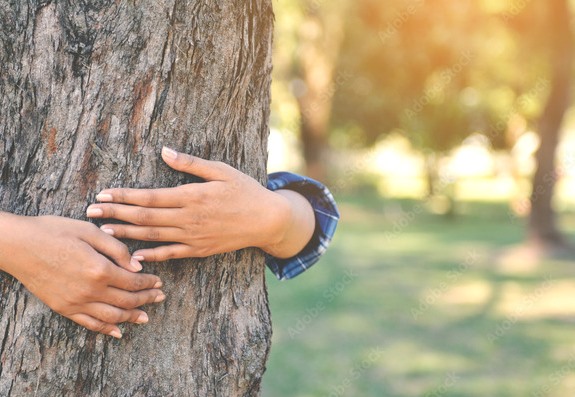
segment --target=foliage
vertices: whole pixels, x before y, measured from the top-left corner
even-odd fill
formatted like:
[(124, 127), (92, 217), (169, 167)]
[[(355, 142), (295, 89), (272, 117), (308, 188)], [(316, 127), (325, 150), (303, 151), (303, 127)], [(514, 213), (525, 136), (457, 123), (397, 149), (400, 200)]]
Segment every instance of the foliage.
[(495, 147), (504, 148), (514, 143), (516, 136), (508, 121), (518, 118), (524, 120), (525, 128), (532, 126), (539, 115), (547, 93), (546, 76), (547, 71), (543, 56), (534, 57), (533, 54), (546, 55), (542, 45), (546, 27), (543, 23), (545, 5), (540, 2), (522, 3), (504, 2), (494, 6), (487, 1), (464, 0), (456, 2), (445, 0), (426, 2), (419, 0), (391, 0), (384, 3), (374, 0), (358, 0), (347, 18), (346, 36), (337, 68), (353, 76), (349, 83), (338, 87), (335, 97), (332, 125), (334, 131), (360, 130), (363, 144), (371, 144), (381, 136), (398, 129), (404, 131), (417, 147), (444, 152), (459, 144), (467, 136), (478, 131), (488, 136)]

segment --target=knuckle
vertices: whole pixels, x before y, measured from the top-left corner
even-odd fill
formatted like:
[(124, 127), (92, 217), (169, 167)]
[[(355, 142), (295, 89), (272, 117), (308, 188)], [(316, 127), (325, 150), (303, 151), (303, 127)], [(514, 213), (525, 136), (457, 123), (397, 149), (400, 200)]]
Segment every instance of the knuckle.
[(156, 228), (150, 228), (150, 229), (146, 231), (146, 239), (149, 241), (158, 241), (160, 238), (160, 231)]
[(104, 212), (104, 217), (109, 218), (116, 218), (117, 214), (116, 213), (116, 207), (113, 205), (105, 205), (107, 206), (103, 206), (102, 208)]
[(158, 252), (155, 250), (153, 250), (149, 252), (148, 256), (148, 260), (151, 262), (157, 262), (159, 257)]
[(225, 170), (224, 169), (229, 166), (225, 163), (221, 161), (214, 161), (213, 164), (213, 166), (221, 170)]
[(187, 193), (188, 199), (192, 202), (199, 204), (202, 204), (208, 201), (208, 194), (205, 190), (201, 184), (197, 185), (195, 185), (196, 189), (190, 189)]
[(233, 176), (237, 174), (239, 171), (235, 168), (228, 164), (222, 161), (218, 161), (217, 163), (216, 161), (216, 167), (220, 172), (228, 177), (228, 178)]
[[(124, 226), (120, 224), (115, 224), (110, 228), (113, 229), (114, 235), (113, 235), (116, 239), (117, 241), (121, 243), (118, 239), (121, 238), (125, 238), (127, 234)], [(129, 250), (125, 244), (124, 245), (125, 248), (122, 248), (122, 255), (129, 255)]]
[(114, 311), (114, 312), (110, 314), (110, 321), (108, 322), (116, 324), (120, 323), (124, 321), (124, 317), (121, 310), (117, 310), (119, 311)]
[(129, 249), (127, 245), (120, 241), (116, 240), (117, 242), (117, 248), (116, 248), (119, 255), (125, 257), (130, 257), (130, 253)]
[(147, 287), (146, 278), (139, 274), (135, 274), (131, 281), (130, 282), (130, 286), (132, 290), (137, 291), (145, 289)]
[(110, 307), (106, 307), (101, 309), (98, 317), (105, 321), (106, 322), (114, 324), (119, 322), (122, 320), (121, 319), (119, 315), (118, 310), (115, 310)]
[(190, 169), (193, 168), (194, 165), (196, 161), (195, 157), (186, 155), (187, 156), (178, 156), (179, 160), (180, 159), (182, 166), (183, 166)]
[(196, 202), (197, 194), (197, 193), (196, 189), (188, 188), (187, 188), (181, 192), (183, 193), (186, 202)]
[(118, 190), (114, 193), (114, 197), (118, 199), (116, 200), (121, 203), (125, 203), (126, 201), (127, 192), (126, 189), (116, 189)]
[(95, 224), (88, 222), (86, 222), (86, 226), (85, 224), (86, 230), (90, 233), (97, 233), (101, 232), (99, 228)]
[(165, 261), (168, 260), (174, 259), (176, 258), (176, 254), (174, 251), (170, 250), (170, 251), (165, 252), (163, 256), (159, 257), (158, 260), (161, 259)]
[(102, 322), (99, 322), (97, 323), (87, 327), (89, 329), (96, 332), (105, 334), (109, 332), (110, 332), (111, 328), (110, 326)]
[(167, 248), (159, 250), (155, 253), (155, 257), (156, 261), (165, 261), (177, 258), (176, 251), (170, 247), (165, 247)]
[(196, 256), (204, 258), (210, 256), (212, 253), (210, 248), (206, 247), (199, 247), (194, 250)]
[(96, 294), (96, 289), (89, 285), (88, 285), (83, 288), (80, 289), (77, 293), (77, 300), (81, 302), (87, 302), (91, 300)]
[(151, 222), (152, 218), (150, 211), (145, 208), (139, 208), (136, 213), (136, 222), (141, 225), (149, 224)]
[(131, 294), (118, 300), (117, 305), (119, 307), (125, 309), (131, 309), (137, 307), (139, 302), (138, 301), (137, 296)]
[(91, 265), (93, 266), (89, 266), (86, 271), (87, 271), (87, 277), (91, 280), (96, 282), (100, 282), (104, 281), (107, 277), (107, 271), (106, 266), (100, 263), (95, 263)]
[(51, 309), (57, 313), (62, 315), (66, 315), (68, 311), (69, 307), (69, 305), (63, 301), (58, 301), (56, 302), (55, 302), (50, 305)]
[(121, 225), (112, 224), (107, 227), (113, 230), (115, 239), (111, 240), (106, 244), (109, 244), (110, 253), (114, 258), (121, 257), (126, 257), (130, 256), (129, 249), (127, 245), (121, 241), (117, 239), (119, 235), (122, 228)]
[(144, 196), (144, 202), (145, 206), (150, 207), (155, 207), (157, 202), (157, 194), (152, 190), (150, 190), (146, 192)]

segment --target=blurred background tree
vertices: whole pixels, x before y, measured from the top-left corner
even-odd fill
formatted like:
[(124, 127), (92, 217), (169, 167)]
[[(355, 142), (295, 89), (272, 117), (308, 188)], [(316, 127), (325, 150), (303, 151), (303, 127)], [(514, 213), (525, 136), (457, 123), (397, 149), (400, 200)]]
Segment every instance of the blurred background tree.
[(279, 125), (299, 132), (306, 172), (317, 179), (335, 181), (339, 179), (336, 155), (330, 155), (335, 150), (372, 147), (392, 134), (403, 136), (421, 156), (426, 182), (425, 197), (448, 194), (453, 199), (458, 170), (446, 172), (445, 161), (472, 136), (495, 153), (510, 154), (526, 134), (536, 130), (541, 143), (535, 157), (538, 165), (532, 174), (511, 158), (507, 165), (520, 191), (525, 173), (532, 175), (531, 205), (521, 204), (522, 212), (531, 213), (528, 228), (529, 241), (541, 247), (566, 246), (554, 221), (552, 199), (557, 176), (553, 173), (563, 117), (569, 107), (570, 79), (573, 73), (572, 60), (573, 43), (570, 22), (569, 0), (560, 0), (551, 2), (474, 0), (426, 2), (422, 0), (366, 0), (329, 2), (317, 0), (302, 0), (296, 4), (277, 3), (278, 27), (276, 54), (276, 86), (284, 84), (284, 96), (291, 92), (295, 105), (287, 117), (279, 111)]
[[(575, 241), (575, 108), (569, 98), (573, 88), (573, 26), (575, 0), (382, 0), (277, 1), (270, 158), (274, 170), (293, 169), (326, 179), (343, 213), (335, 240), (318, 267), (309, 270), (300, 282), (270, 283), (270, 300), (274, 317), (274, 341), (262, 395), (269, 397), (324, 395), (383, 396), (572, 396), (575, 389), (575, 334), (571, 331), (575, 310), (575, 254), (568, 241)], [(457, 217), (445, 220), (456, 209)]]
[(536, 2), (531, 6), (532, 14), (544, 19), (542, 23), (537, 23), (535, 18), (530, 18), (530, 23), (523, 25), (521, 34), (525, 39), (522, 43), (526, 49), (531, 45), (541, 44), (542, 58), (548, 61), (547, 67), (551, 86), (546, 105), (538, 123), (538, 130), (540, 138), (540, 144), (536, 154), (537, 168), (533, 178), (533, 184), (531, 196), (531, 210), (528, 229), (530, 242), (545, 251), (566, 250), (571, 248), (557, 227), (552, 201), (556, 182), (559, 176), (557, 172), (555, 158), (564, 117), (570, 105), (572, 86), (574, 47), (573, 33), (571, 29), (572, 16), (568, 0), (558, 0), (544, 3)]
[(342, 41), (346, 11), (348, 9), (347, 0), (332, 2), (316, 0), (299, 0), (296, 7), (290, 6), (286, 11), (291, 23), (283, 32), (296, 46), (288, 46), (284, 60), (283, 74), (289, 81), (290, 90), (298, 105), (299, 119), (298, 125), (307, 175), (321, 181), (325, 181), (327, 176), (326, 165), (326, 155), (329, 149), (329, 126), (332, 110), (332, 99), (337, 85), (341, 78), (334, 75)]

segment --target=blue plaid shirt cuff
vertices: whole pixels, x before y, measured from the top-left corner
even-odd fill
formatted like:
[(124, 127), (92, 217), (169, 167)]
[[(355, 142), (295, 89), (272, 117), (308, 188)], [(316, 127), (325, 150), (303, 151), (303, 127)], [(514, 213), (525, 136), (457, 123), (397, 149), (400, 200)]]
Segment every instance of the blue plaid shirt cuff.
[(316, 225), (314, 233), (310, 241), (302, 251), (293, 257), (285, 259), (276, 258), (268, 254), (266, 264), (279, 280), (290, 279), (302, 273), (316, 263), (325, 252), (333, 237), (340, 216), (334, 198), (329, 190), (322, 184), (310, 178), (287, 172), (278, 172), (269, 174), (267, 188), (273, 191), (281, 189), (286, 189), (295, 191), (307, 198), (313, 208), (316, 219)]

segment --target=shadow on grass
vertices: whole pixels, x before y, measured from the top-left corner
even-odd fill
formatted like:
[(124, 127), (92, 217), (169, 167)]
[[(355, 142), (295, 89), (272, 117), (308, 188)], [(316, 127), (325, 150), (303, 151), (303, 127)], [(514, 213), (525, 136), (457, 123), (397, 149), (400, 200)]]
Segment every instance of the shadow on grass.
[(274, 341), (263, 388), (264, 397), (300, 396), (566, 396), (575, 391), (575, 333), (570, 329), (575, 313), (575, 268), (572, 263), (548, 261), (528, 268), (502, 266), (496, 259), (507, 245), (520, 243), (523, 235), (521, 220), (512, 220), (504, 204), (471, 203), (460, 207), (460, 216), (453, 221), (447, 221), (418, 207), (419, 203), (411, 201), (388, 203), (371, 198), (351, 198), (341, 199), (342, 221), (335, 240), (322, 262), (297, 279), (281, 283), (269, 280), (270, 299), (274, 324)]

